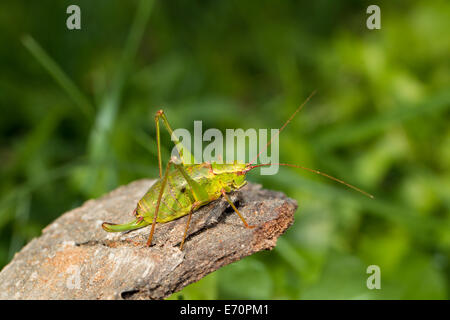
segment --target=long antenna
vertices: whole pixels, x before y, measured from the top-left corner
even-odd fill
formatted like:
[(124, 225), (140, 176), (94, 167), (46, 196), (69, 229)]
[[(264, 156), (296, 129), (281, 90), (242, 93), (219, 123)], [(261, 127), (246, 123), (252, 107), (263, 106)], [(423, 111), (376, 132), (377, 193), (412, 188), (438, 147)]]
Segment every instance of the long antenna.
[(289, 123), (290, 123), (295, 116), (303, 107), (315, 94), (317, 91), (318, 90), (314, 90), (307, 98), (295, 111), (291, 116), (284, 124), (279, 130), (271, 139), (266, 145), (250, 163), (249, 162), (250, 165), (254, 163), (259, 157), (263, 152), (265, 152), (270, 145), (276, 137), (280, 136), (279, 135), (287, 125)]
[(363, 194), (368, 197), (373, 199), (375, 197), (374, 196), (358, 188), (339, 179), (327, 174), (320, 171), (301, 166), (297, 165), (279, 163), (277, 164), (270, 163), (268, 164), (262, 164), (250, 166), (248, 167), (248, 171), (258, 167), (275, 165), (286, 166), (303, 169), (323, 176), (330, 179), (340, 183)]

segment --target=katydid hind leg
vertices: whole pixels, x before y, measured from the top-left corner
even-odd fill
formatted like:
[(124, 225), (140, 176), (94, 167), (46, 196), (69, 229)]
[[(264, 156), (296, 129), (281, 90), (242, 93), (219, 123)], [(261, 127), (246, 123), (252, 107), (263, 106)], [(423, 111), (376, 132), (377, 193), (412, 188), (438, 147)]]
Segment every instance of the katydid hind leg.
[(188, 184), (192, 192), (194, 199), (201, 204), (210, 202), (208, 193), (204, 186), (201, 185), (193, 179), (190, 176), (186, 170), (182, 165), (174, 164), (175, 166), (180, 172)]
[(165, 188), (168, 178), (168, 174), (170, 170), (171, 165), (173, 164), (172, 160), (170, 160), (167, 165), (161, 185), (156, 206), (152, 223), (151, 231), (147, 242), (147, 246), (150, 246), (151, 244), (155, 229), (156, 225), (156, 222), (160, 207), (162, 196), (164, 192)]
[[(191, 164), (198, 163), (193, 154), (185, 148), (184, 149), (182, 144), (177, 137), (173, 135), (173, 131), (171, 127), (163, 110), (158, 110), (155, 116), (155, 121), (157, 133), (158, 160), (160, 175), (160, 179), (162, 176), (162, 164), (160, 148), (160, 131), (159, 120), (162, 119), (163, 123), (170, 135), (179, 153), (181, 162), (185, 164), (183, 160), (186, 158), (190, 159)], [(183, 156), (183, 152), (185, 153)]]
[(162, 162), (161, 155), (160, 136), (160, 131), (159, 122), (159, 118), (158, 113), (155, 117), (155, 121), (157, 142), (157, 151), (158, 157), (159, 175), (160, 179), (162, 179)]

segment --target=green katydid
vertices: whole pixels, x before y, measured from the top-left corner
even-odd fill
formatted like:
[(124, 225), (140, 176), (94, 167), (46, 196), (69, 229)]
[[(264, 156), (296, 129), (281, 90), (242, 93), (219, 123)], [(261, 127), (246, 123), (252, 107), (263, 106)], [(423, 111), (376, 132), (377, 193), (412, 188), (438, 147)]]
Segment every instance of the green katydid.
[[(249, 163), (226, 163), (206, 162), (199, 164), (179, 164), (174, 159), (170, 159), (163, 175), (162, 167), (159, 124), (161, 119), (165, 127), (173, 138), (181, 159), (183, 159), (183, 151), (188, 158), (195, 160), (192, 154), (182, 147), (181, 143), (175, 136), (163, 110), (159, 110), (155, 116), (159, 173), (159, 178), (149, 189), (137, 205), (133, 212), (135, 219), (127, 224), (116, 224), (104, 222), (102, 225), (103, 229), (109, 232), (119, 232), (133, 230), (152, 225), (147, 243), (147, 247), (151, 245), (156, 223), (165, 223), (189, 214), (183, 237), (180, 246), (181, 251), (185, 241), (191, 219), (192, 214), (201, 207), (222, 197), (227, 201), (242, 221), (246, 229), (256, 227), (248, 224), (243, 216), (230, 199), (226, 193), (237, 190), (246, 185), (246, 173), (255, 168), (274, 164), (252, 164), (268, 147), (275, 137), (270, 140), (265, 149), (260, 151), (257, 157)], [(277, 165), (299, 168), (321, 175), (345, 185), (373, 199), (373, 196), (360, 189), (334, 177), (316, 170), (296, 165), (286, 164)], [(315, 93), (314, 91), (296, 110), (280, 129), (278, 135)], [(172, 166), (176, 169), (171, 171)]]

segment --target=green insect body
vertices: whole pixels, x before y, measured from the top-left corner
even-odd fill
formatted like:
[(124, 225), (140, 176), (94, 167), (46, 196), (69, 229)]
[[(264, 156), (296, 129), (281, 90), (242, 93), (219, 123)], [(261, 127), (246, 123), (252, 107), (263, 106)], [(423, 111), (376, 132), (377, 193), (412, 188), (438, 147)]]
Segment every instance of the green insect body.
[[(171, 159), (168, 163), (163, 177), (160, 143), (159, 121), (162, 120), (166, 128), (171, 135), (182, 160), (184, 151), (186, 157), (192, 159), (192, 163), (198, 163), (190, 152), (184, 149), (180, 141), (175, 137), (163, 111), (159, 110), (155, 117), (159, 171), (159, 178), (150, 188), (138, 203), (134, 211), (135, 219), (127, 224), (115, 224), (106, 222), (102, 224), (103, 229), (109, 232), (119, 232), (137, 229), (151, 225), (151, 230), (147, 245), (151, 245), (156, 223), (165, 223), (189, 214), (188, 220), (180, 246), (182, 250), (187, 233), (192, 214), (201, 207), (223, 196), (240, 218), (247, 229), (255, 227), (248, 224), (245, 219), (229, 198), (226, 193), (242, 188), (247, 183), (245, 179), (246, 173), (255, 168), (272, 164), (264, 164), (252, 165), (253, 161), (247, 164), (235, 162), (231, 164), (208, 163), (194, 164), (178, 164), (176, 159)], [(286, 164), (277, 164), (306, 170), (321, 175), (345, 185), (372, 198), (373, 196), (343, 181), (316, 170), (296, 165)], [(282, 127), (279, 132), (292, 120), (295, 115), (311, 97), (313, 92)], [(272, 139), (266, 147), (272, 142)]]
[[(206, 201), (199, 204), (197, 208), (207, 204), (212, 201), (216, 200), (222, 196), (222, 190), (228, 192), (240, 189), (246, 184), (245, 175), (237, 174), (245, 169), (245, 164), (230, 164), (205, 163), (197, 165), (186, 165), (185, 170), (193, 180), (206, 190), (208, 196)], [(179, 170), (174, 169), (168, 175), (167, 182), (164, 190), (162, 194), (161, 202), (156, 220), (157, 223), (165, 223), (181, 217), (188, 214), (192, 209), (195, 199), (191, 188)], [(104, 228), (111, 232), (118, 231), (126, 231), (132, 229), (144, 227), (152, 223), (154, 216), (159, 194), (163, 183), (162, 179), (158, 179), (150, 188), (138, 203), (134, 212), (136, 219), (129, 224), (119, 225), (104, 224)]]
[[(185, 166), (186, 171), (192, 179), (200, 185), (207, 193), (207, 198), (208, 202), (199, 204), (197, 208), (217, 199), (222, 196), (222, 190), (228, 192), (241, 188), (246, 182), (243, 175), (238, 175), (235, 173), (245, 168), (239, 164), (233, 165), (215, 164), (203, 163), (205, 164)], [(177, 169), (168, 174), (168, 178), (163, 195), (156, 222), (167, 222), (185, 215), (190, 212), (195, 201), (193, 195), (193, 191), (182, 175)], [(161, 188), (161, 182), (160, 180), (155, 183), (138, 203), (136, 212), (137, 216), (143, 217), (146, 221), (151, 222), (153, 219), (154, 211), (158, 198), (157, 196)], [(214, 168), (221, 169), (215, 171)]]
[[(175, 160), (171, 159), (168, 164), (163, 177), (162, 170), (160, 148), (159, 120), (161, 117), (170, 135), (174, 134), (162, 110), (159, 110), (156, 115), (155, 120), (157, 132), (157, 141), (160, 178), (149, 189), (138, 203), (134, 212), (135, 220), (125, 224), (115, 224), (106, 222), (102, 224), (103, 229), (109, 232), (119, 232), (142, 228), (151, 224), (152, 228), (147, 244), (150, 247), (155, 228), (155, 224), (168, 222), (189, 214), (188, 220), (180, 247), (182, 249), (189, 225), (192, 213), (201, 207), (223, 196), (227, 200), (243, 222), (245, 227), (252, 228), (245, 220), (225, 193), (240, 189), (246, 184), (245, 175), (250, 170), (250, 165), (235, 162), (234, 164), (205, 163), (189, 165), (183, 164), (177, 164)], [(174, 138), (175, 144), (182, 159), (184, 151), (195, 161), (194, 157), (187, 151), (183, 149), (178, 139)]]

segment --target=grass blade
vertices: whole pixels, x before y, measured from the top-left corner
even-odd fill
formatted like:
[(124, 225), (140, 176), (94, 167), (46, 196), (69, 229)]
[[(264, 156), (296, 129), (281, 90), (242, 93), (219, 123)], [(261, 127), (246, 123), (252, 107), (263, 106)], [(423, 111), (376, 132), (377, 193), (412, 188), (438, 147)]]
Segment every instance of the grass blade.
[(33, 37), (29, 35), (25, 35), (22, 39), (23, 44), (43, 67), (44, 67), (55, 80), (64, 90), (69, 96), (73, 101), (82, 111), (88, 118), (92, 118), (94, 112), (94, 108), (87, 97), (81, 92), (73, 82), (56, 63), (45, 51)]

